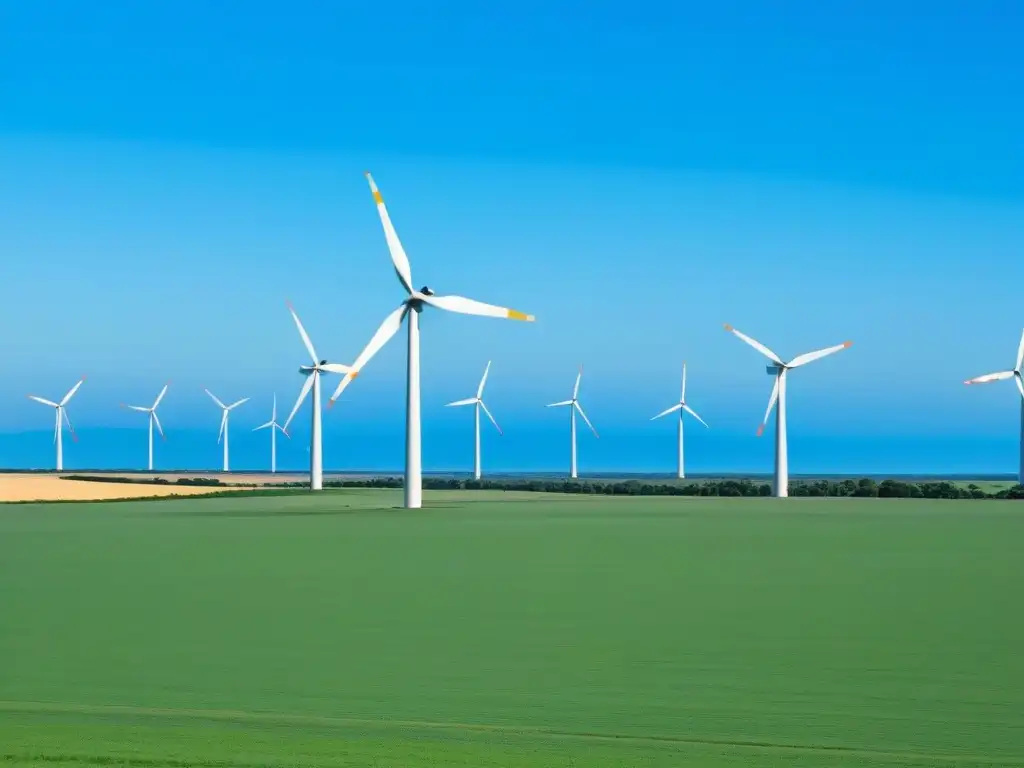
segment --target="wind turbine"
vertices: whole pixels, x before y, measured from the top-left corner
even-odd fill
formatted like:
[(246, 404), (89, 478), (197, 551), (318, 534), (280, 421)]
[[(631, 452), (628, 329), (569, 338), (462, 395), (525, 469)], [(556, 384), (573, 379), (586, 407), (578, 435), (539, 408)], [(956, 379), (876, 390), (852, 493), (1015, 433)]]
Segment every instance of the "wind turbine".
[(66, 423), (74, 441), (77, 442), (77, 436), (66, 413), (66, 406), (85, 380), (84, 375), (67, 393), (61, 401), (56, 402), (33, 395), (28, 395), (29, 398), (43, 404), (54, 408), (56, 417), (54, 439), (56, 447), (56, 471), (63, 471), (62, 440), (62, 418)]
[(788, 467), (786, 421), (786, 384), (788, 371), (852, 346), (852, 341), (847, 341), (842, 344), (802, 354), (785, 363), (772, 351), (762, 344), (725, 323), (726, 329), (770, 359), (774, 364), (767, 366), (767, 373), (775, 377), (775, 381), (764, 419), (757, 432), (758, 437), (763, 433), (772, 409), (778, 401), (778, 408), (776, 412), (776, 446), (774, 488), (774, 497), (788, 497)]
[(351, 369), (347, 366), (330, 363), (325, 360), (319, 359), (310, 339), (294, 309), (289, 302), (289, 308), (303, 342), (312, 359), (312, 365), (300, 366), (299, 371), (306, 379), (291, 413), (286, 421), (282, 431), (287, 435), (287, 429), (299, 408), (312, 388), (313, 398), (310, 452), (310, 490), (322, 490), (323, 484), (322, 457), (322, 418), (320, 376), (326, 373), (347, 374)]
[(406, 508), (420, 508), (422, 504), (421, 425), (420, 418), (420, 383), (419, 314), (426, 305), (453, 312), (526, 321), (533, 321), (535, 316), (457, 296), (438, 296), (428, 287), (414, 290), (409, 260), (398, 237), (380, 193), (370, 174), (366, 174), (382, 224), (395, 271), (407, 295), (400, 306), (387, 316), (331, 397), (328, 407), (332, 406), (350, 382), (399, 329), (404, 320), (408, 319), (407, 390), (406, 405), (406, 450), (404, 491)]
[(448, 403), (446, 407), (474, 405), (475, 415), (475, 446), (474, 479), (481, 480), (481, 445), (480, 422), (480, 410), (482, 409), (501, 435), (501, 429), (483, 401), (482, 396), (491, 363), (488, 361), (475, 397)]
[(1024, 484), (1024, 384), (1021, 369), (1024, 362), (1024, 335), (1023, 333), (1018, 349), (1015, 367), (1011, 370), (983, 375), (965, 381), (965, 385), (988, 383), (1013, 378), (1022, 397), (1021, 404), (1020, 431), (1020, 447), (1018, 477), (1018, 483)]
[(167, 382), (162, 389), (151, 407), (147, 407), (128, 405), (122, 403), (122, 407), (148, 414), (148, 470), (152, 472), (154, 467), (153, 458), (153, 431), (154, 423), (162, 439), (166, 439), (161, 426), (156, 410), (167, 390), (170, 382)]
[(256, 427), (253, 431), (261, 430), (269, 427), (271, 431), (271, 473), (276, 473), (276, 431), (279, 430), (287, 437), (287, 433), (281, 425), (276, 422), (276, 392), (273, 398), (272, 414), (271, 420), (261, 425)]
[(545, 407), (561, 407), (568, 406), (570, 410), (571, 450), (570, 476), (573, 480), (577, 478), (577, 447), (576, 424), (576, 411), (580, 415), (596, 437), (600, 437), (587, 417), (578, 401), (578, 393), (582, 372), (582, 366), (578, 373), (573, 390), (573, 394), (571, 399), (550, 404)]
[(218, 444), (223, 438), (223, 472), (229, 472), (229, 446), (228, 423), (230, 411), (248, 401), (248, 397), (237, 401), (227, 406), (207, 389), (204, 390), (222, 410), (222, 416), (220, 428), (218, 436)]
[(685, 402), (686, 380), (686, 363), (684, 362), (682, 368), (682, 383), (680, 401), (676, 404), (660, 413), (651, 419), (652, 421), (674, 412), (678, 411), (678, 424), (677, 428), (678, 438), (678, 478), (684, 478), (684, 437), (683, 410), (690, 414), (706, 427), (709, 425)]

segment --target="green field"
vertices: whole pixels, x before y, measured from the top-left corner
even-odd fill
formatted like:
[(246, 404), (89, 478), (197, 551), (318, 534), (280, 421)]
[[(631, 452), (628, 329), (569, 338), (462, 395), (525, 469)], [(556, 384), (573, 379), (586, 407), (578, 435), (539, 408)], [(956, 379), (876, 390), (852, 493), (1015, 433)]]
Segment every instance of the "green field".
[(818, 499), (629, 498), (460, 492), (427, 494), (427, 510), (393, 510), (401, 492), (354, 490), (308, 494), (100, 504), (0, 505), (0, 763), (16, 766), (206, 766), (335, 765), (373, 768), (557, 766), (875, 766), (1024, 765), (1024, 629), (1019, 596), (1024, 584), (1024, 508), (1016, 502)]

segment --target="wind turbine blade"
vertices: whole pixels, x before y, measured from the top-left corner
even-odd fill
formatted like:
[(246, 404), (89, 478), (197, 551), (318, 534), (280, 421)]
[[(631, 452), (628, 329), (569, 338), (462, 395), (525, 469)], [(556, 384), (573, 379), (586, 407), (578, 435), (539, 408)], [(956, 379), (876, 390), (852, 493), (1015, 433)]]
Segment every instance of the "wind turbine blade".
[(466, 314), (502, 318), (533, 322), (536, 317), (515, 310), (485, 303), (459, 296), (423, 296), (423, 302), (444, 310)]
[(129, 405), (123, 405), (122, 403), (122, 407), (136, 411), (145, 412), (149, 412), (154, 409), (145, 407)]
[(1015, 375), (1015, 371), (1003, 371), (1001, 372), (987, 374), (970, 379), (965, 381), (964, 384), (968, 385), (975, 384), (980, 384), (1009, 379)]
[(488, 377), (489, 371), (491, 365), (491, 361), (488, 361), (477, 391), (476, 398), (481, 400), (484, 389), (486, 381)]
[(305, 399), (308, 395), (313, 385), (314, 380), (314, 376), (308, 376), (305, 380), (299, 394), (294, 406), (283, 427), (283, 431), (287, 432), (288, 427)]
[(1021, 377), (1019, 374), (1015, 376), (1015, 381), (1018, 388), (1023, 398), (1024, 398), (1024, 381), (1023, 383)]
[(65, 408), (61, 407), (59, 411), (63, 416), (65, 422), (72, 436), (73, 441), (76, 442), (78, 441), (77, 434), (74, 429), (71, 423)]
[(366, 176), (377, 207), (396, 274), (408, 293), (413, 293), (413, 285), (410, 262), (393, 225), (381, 194), (370, 173), (366, 172)]
[(252, 431), (256, 431), (264, 429), (271, 427), (276, 426), (273, 421), (268, 421), (270, 422), (265, 423), (254, 428)]
[(780, 377), (776, 376), (766, 412), (762, 423), (757, 430), (757, 436), (762, 436), (771, 412), (777, 401), (779, 393), (779, 387)]
[(475, 404), (479, 400), (476, 398), (468, 398), (461, 400), (456, 401), (446, 404), (445, 408), (446, 407), (457, 406), (463, 406)]
[(548, 404), (546, 407), (555, 407), (570, 406), (575, 402), (572, 400), (564, 400), (566, 401), (555, 402), (557, 403)]
[(290, 439), (290, 435), (281, 425), (274, 423), (274, 427), (281, 431), (284, 436), (289, 439)]
[(1017, 356), (1016, 361), (1015, 370), (1020, 371), (1021, 369), (1022, 363), (1024, 363), (1024, 333), (1023, 333), (1019, 344)]
[(578, 374), (574, 385), (572, 399), (575, 400), (577, 399), (582, 373), (582, 365), (578, 372)]
[(685, 395), (687, 374), (686, 371), (686, 365), (685, 360), (682, 365), (682, 373), (681, 396), (680, 401), (681, 403), (685, 401)]
[(594, 433), (595, 437), (599, 437), (598, 433), (589, 420), (586, 415), (582, 408), (576, 400), (572, 403), (577, 410), (584, 421), (591, 430)]
[(790, 368), (796, 368), (852, 346), (852, 341), (847, 341), (842, 344), (799, 355), (786, 365)]
[(271, 423), (275, 423), (277, 414), (276, 409), (276, 391), (273, 396), (272, 416)]
[(162, 439), (166, 440), (166, 437), (162, 429), (162, 426), (158, 416), (154, 409), (151, 413), (155, 425)]
[(228, 417), (228, 412), (225, 408), (222, 413), (222, 417), (218, 437), (218, 444), (220, 443), (225, 431), (227, 423)]
[(481, 407), (490, 420), (501, 435), (503, 435), (503, 432), (493, 416), (483, 401), (481, 399), (480, 403)]
[(315, 366), (319, 362), (319, 358), (312, 343), (293, 306), (289, 301), (287, 305), (290, 312), (296, 325), (302, 340)]
[(328, 404), (329, 408), (333, 404), (352, 380), (361, 373), (362, 369), (383, 346), (398, 332), (408, 308), (404, 303), (387, 316), (364, 349), (359, 355), (332, 395)]
[(667, 409), (666, 409), (650, 419), (651, 420), (655, 420), (662, 417), (681, 409), (683, 407), (682, 404), (677, 404)]
[(59, 405), (62, 406), (66, 405), (78, 390), (84, 382), (86, 377), (83, 376), (81, 380), (76, 383), (68, 392), (60, 402)]
[(709, 428), (709, 426), (693, 409), (686, 405), (682, 405), (683, 409), (684, 410), (695, 418), (706, 427)]
[(250, 398), (246, 397), (246, 398), (241, 399), (226, 407), (226, 410), (231, 410), (247, 402)]
[(320, 367), (322, 371), (331, 373), (342, 374), (347, 374), (353, 369), (349, 366), (333, 363), (328, 363), (321, 366)]
[(156, 409), (162, 400), (168, 388), (170, 381), (166, 384), (165, 384), (155, 401), (152, 407), (152, 411)]
[(213, 400), (221, 409), (225, 409), (226, 407), (222, 402), (207, 389), (204, 390)]
[(47, 399), (32, 395), (27, 395), (28, 398), (40, 403), (54, 408), (58, 407), (58, 403), (52, 401)]
[(726, 330), (731, 332), (745, 342), (759, 351), (774, 362), (780, 365), (784, 365), (781, 359), (771, 350), (764, 345), (734, 328), (728, 324), (723, 325)]

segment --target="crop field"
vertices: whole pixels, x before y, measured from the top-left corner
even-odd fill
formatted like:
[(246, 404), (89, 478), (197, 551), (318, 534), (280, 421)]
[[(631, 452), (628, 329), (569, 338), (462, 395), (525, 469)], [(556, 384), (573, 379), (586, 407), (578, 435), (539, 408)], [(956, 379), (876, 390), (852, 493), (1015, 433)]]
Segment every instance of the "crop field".
[(11, 766), (356, 766), (368, 768), (489, 767), (866, 766), (1024, 766), (1024, 630), (1020, 594), (1024, 584), (1024, 507), (1018, 502), (826, 499), (629, 498), (464, 491), (426, 494), (427, 507), (417, 513), (396, 509), (401, 492), (357, 489), (311, 494), (0, 506), (0, 764)]

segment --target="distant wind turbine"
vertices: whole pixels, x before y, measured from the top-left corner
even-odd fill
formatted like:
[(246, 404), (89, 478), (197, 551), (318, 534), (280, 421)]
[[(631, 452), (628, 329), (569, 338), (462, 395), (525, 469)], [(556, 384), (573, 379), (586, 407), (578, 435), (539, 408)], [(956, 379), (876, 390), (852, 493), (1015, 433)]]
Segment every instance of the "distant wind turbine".
[(304, 344), (311, 358), (312, 364), (300, 366), (299, 371), (306, 379), (291, 413), (285, 423), (283, 430), (286, 434), (289, 425), (312, 388), (313, 395), (310, 446), (310, 490), (322, 490), (323, 484), (322, 453), (322, 417), (320, 376), (326, 373), (347, 374), (352, 369), (347, 366), (328, 362), (319, 358), (313, 345), (293, 307), (289, 304), (289, 309)]
[(255, 427), (253, 431), (256, 431), (268, 428), (271, 430), (271, 473), (276, 473), (276, 433), (279, 429), (287, 438), (288, 434), (284, 429), (276, 420), (277, 411), (276, 410), (276, 392), (273, 397), (272, 415), (271, 420), (259, 426)]
[(550, 404), (545, 407), (561, 407), (568, 406), (570, 410), (571, 449), (570, 476), (573, 480), (577, 478), (577, 452), (576, 415), (577, 411), (596, 437), (600, 437), (578, 402), (578, 394), (582, 372), (582, 367), (580, 367), (575, 383), (571, 399)]
[(684, 362), (682, 368), (682, 382), (680, 399), (678, 403), (660, 413), (650, 420), (654, 420), (678, 411), (678, 424), (677, 428), (678, 438), (678, 478), (684, 478), (684, 437), (683, 410), (690, 414), (706, 427), (709, 425), (685, 402), (686, 382), (686, 363)]
[(207, 389), (204, 390), (222, 410), (222, 416), (218, 438), (218, 444), (223, 440), (223, 472), (229, 472), (229, 433), (228, 424), (230, 411), (248, 401), (248, 397), (242, 399), (235, 402), (230, 405), (226, 405), (221, 401)]
[(407, 295), (400, 306), (387, 316), (370, 341), (336, 389), (329, 402), (329, 408), (367, 363), (398, 331), (403, 321), (408, 319), (407, 392), (406, 403), (406, 447), (404, 493), (404, 507), (419, 509), (422, 505), (422, 483), (420, 389), (419, 316), (425, 305), (453, 312), (526, 321), (534, 321), (532, 315), (458, 296), (438, 296), (427, 286), (418, 291), (414, 289), (409, 260), (398, 237), (380, 193), (371, 176), (366, 173), (382, 224), (395, 271)]
[(33, 395), (28, 395), (29, 399), (54, 408), (56, 417), (54, 439), (56, 447), (56, 471), (63, 471), (62, 440), (62, 418), (66, 423), (74, 441), (77, 442), (77, 436), (67, 415), (66, 406), (85, 380), (84, 375), (67, 393), (61, 401), (56, 402)]
[(1024, 334), (1022, 334), (1017, 353), (1016, 364), (1012, 370), (982, 375), (965, 381), (965, 385), (988, 383), (1013, 378), (1022, 397), (1021, 404), (1020, 429), (1019, 441), (1020, 447), (1018, 477), (1018, 483), (1024, 484), (1024, 382), (1022, 382), (1022, 363), (1024, 363)]
[(167, 382), (162, 389), (151, 407), (146, 407), (121, 404), (123, 408), (126, 408), (148, 414), (148, 471), (154, 470), (153, 431), (155, 425), (162, 439), (166, 439), (156, 411), (168, 388), (170, 382)]
[(850, 347), (853, 342), (847, 341), (838, 345), (799, 355), (786, 364), (772, 351), (761, 343), (742, 333), (728, 324), (724, 324), (726, 329), (770, 359), (774, 365), (767, 366), (767, 373), (775, 377), (775, 381), (763, 422), (757, 432), (758, 436), (762, 435), (773, 407), (778, 401), (778, 409), (776, 413), (776, 446), (774, 488), (773, 492), (775, 497), (788, 497), (788, 458), (786, 426), (786, 384), (788, 371)]
[(488, 417), (500, 434), (502, 433), (501, 429), (483, 401), (482, 396), (491, 364), (488, 360), (475, 397), (448, 403), (446, 407), (473, 405), (475, 414), (475, 443), (474, 478), (478, 481), (481, 477), (481, 448), (480, 415), (481, 408)]

